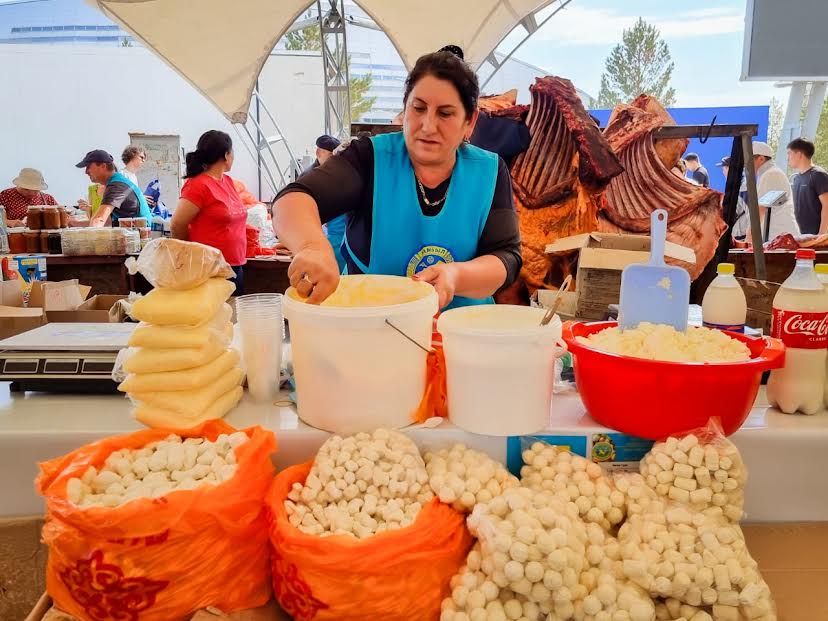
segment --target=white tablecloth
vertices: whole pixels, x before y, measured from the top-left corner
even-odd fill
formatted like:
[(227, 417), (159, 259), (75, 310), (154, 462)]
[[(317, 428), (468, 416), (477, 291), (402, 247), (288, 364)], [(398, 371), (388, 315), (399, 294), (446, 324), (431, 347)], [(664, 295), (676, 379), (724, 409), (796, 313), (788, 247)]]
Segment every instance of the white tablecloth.
[[(37, 473), (37, 463), (69, 452), (82, 445), (110, 435), (127, 433), (142, 427), (130, 415), (130, 402), (123, 396), (86, 396), (9, 393), (8, 383), (0, 385), (0, 517), (40, 514), (43, 510), (42, 499), (34, 492), (33, 481)], [(767, 407), (761, 392), (757, 403), (744, 427), (732, 436), (748, 467), (746, 510), (748, 521), (828, 521), (828, 487), (825, 476), (828, 471), (828, 415), (809, 417), (784, 415)], [(329, 434), (306, 425), (299, 420), (293, 407), (255, 404), (246, 395), (241, 404), (225, 418), (228, 423), (238, 428), (261, 424), (277, 434), (278, 451), (273, 460), (279, 468), (310, 459)], [(542, 434), (569, 437), (573, 444), (589, 445), (593, 435), (610, 432), (587, 416), (578, 394), (572, 392), (554, 395), (550, 427)], [(406, 430), (423, 449), (440, 448), (455, 442), (463, 442), (505, 462), (508, 454), (507, 439), (467, 433), (446, 421), (435, 429), (411, 427)]]

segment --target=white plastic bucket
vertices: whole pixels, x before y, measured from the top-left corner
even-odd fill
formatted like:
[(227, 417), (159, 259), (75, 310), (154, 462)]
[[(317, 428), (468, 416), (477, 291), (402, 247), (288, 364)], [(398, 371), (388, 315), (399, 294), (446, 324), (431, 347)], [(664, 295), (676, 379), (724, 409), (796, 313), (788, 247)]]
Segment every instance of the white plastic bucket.
[[(375, 306), (309, 305), (300, 300), (293, 289), (289, 289), (283, 300), (283, 309), (289, 324), (299, 418), (312, 426), (336, 433), (347, 434), (373, 430), (379, 427), (400, 428), (413, 423), (412, 416), (424, 395), (426, 376), (426, 352), (386, 324), (386, 319), (425, 348), (431, 347), (433, 317), (438, 309), (438, 298), (432, 286), (405, 278), (390, 276), (343, 276), (337, 293), (330, 299), (332, 304), (343, 303), (341, 292), (350, 288), (367, 295), (365, 303)], [(381, 305), (386, 294), (391, 298), (403, 291), (411, 301), (398, 304)]]
[(567, 350), (561, 340), (562, 324), (557, 316), (546, 326), (539, 326), (546, 309), (507, 305), (487, 305), (460, 308), (447, 311), (438, 319), (438, 330), (442, 334), (446, 363), (449, 419), (460, 428), (473, 433), (501, 436), (532, 434), (545, 428), (549, 425), (556, 359)]

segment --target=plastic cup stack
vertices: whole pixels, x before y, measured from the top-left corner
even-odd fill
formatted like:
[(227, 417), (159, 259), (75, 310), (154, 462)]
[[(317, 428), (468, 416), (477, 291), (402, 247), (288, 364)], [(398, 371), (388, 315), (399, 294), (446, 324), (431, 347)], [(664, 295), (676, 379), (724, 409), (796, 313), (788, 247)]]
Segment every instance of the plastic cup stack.
[(282, 313), (282, 294), (252, 294), (236, 298), (236, 310), (238, 329), (240, 333), (243, 359), (247, 375), (248, 390), (253, 399), (261, 402), (274, 400), (279, 391), (282, 346), (284, 325)]

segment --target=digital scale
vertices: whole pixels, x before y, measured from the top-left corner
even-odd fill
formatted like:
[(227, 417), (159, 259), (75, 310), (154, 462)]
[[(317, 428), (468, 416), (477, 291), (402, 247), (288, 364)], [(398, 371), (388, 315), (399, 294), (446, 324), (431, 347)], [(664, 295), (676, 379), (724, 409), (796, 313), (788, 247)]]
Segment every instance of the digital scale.
[(127, 323), (51, 323), (0, 341), (0, 381), (11, 382), (11, 391), (70, 392), (115, 392), (117, 385), (112, 379), (111, 375), (118, 352), (126, 347), (130, 336), (137, 324)]

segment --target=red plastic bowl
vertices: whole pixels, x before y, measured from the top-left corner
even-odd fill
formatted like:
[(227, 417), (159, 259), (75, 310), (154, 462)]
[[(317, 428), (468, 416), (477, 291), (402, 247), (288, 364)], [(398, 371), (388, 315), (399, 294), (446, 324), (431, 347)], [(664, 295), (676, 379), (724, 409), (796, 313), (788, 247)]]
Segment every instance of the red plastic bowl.
[(678, 433), (706, 426), (711, 417), (719, 417), (726, 435), (734, 433), (745, 421), (755, 401), (763, 372), (784, 366), (785, 349), (781, 341), (771, 338), (754, 338), (730, 331), (728, 335), (745, 343), (751, 352), (751, 360), (741, 362), (709, 363), (685, 363), (648, 360), (609, 353), (586, 345), (575, 340), (617, 325), (617, 322), (584, 323), (569, 321), (563, 325), (563, 338), (573, 356), (574, 372), (579, 393), (590, 415), (603, 425), (634, 436), (657, 440)]

